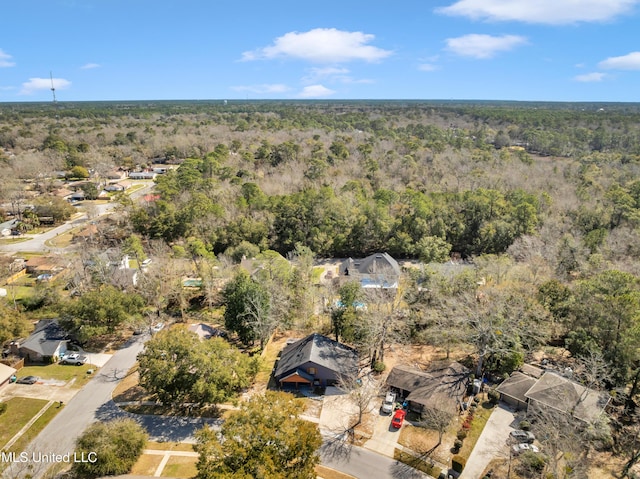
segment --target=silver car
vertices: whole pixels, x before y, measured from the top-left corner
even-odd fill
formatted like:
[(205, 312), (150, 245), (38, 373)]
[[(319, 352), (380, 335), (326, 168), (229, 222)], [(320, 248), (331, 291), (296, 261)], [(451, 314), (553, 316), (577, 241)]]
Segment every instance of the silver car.
[(393, 412), (395, 404), (396, 397), (396, 393), (390, 391), (386, 395), (381, 408), (381, 411), (386, 414), (390, 414)]

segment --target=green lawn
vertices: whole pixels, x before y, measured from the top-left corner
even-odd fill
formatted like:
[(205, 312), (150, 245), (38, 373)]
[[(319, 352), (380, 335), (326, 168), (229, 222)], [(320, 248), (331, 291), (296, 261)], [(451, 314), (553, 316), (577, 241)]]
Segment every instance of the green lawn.
[(45, 400), (26, 398), (12, 398), (6, 401), (7, 409), (5, 413), (0, 416), (0, 450), (29, 420), (49, 402)]
[(39, 377), (43, 379), (50, 379), (59, 380), (67, 382), (76, 377), (73, 387), (82, 387), (91, 379), (92, 375), (86, 373), (90, 369), (97, 370), (96, 366), (85, 364), (81, 366), (54, 364), (42, 365), (27, 366), (21, 369), (18, 373), (18, 377), (22, 377), (31, 375)]
[[(31, 426), (14, 444), (8, 451), (22, 452), (26, 447), (40, 432), (62, 409), (54, 402)], [(18, 398), (21, 400), (27, 400), (23, 398)]]
[(167, 477), (182, 478), (186, 479), (195, 477), (198, 471), (197, 472), (196, 464), (198, 460), (198, 457), (172, 456), (171, 455), (161, 474), (161, 477)]
[(32, 238), (20, 237), (15, 237), (11, 238), (0, 238), (0, 244), (10, 244), (19, 243), (30, 240)]

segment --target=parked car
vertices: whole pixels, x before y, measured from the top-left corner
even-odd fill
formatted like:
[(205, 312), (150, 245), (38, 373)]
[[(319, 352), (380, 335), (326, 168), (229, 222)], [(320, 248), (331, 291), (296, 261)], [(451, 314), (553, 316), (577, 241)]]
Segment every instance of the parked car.
[(406, 415), (406, 410), (402, 409), (397, 409), (392, 419), (391, 424), (393, 428), (400, 429), (402, 425)]
[(151, 331), (152, 333), (156, 333), (160, 331), (164, 328), (165, 324), (161, 322), (156, 324), (151, 327)]
[(35, 384), (40, 378), (36, 376), (27, 376), (17, 380), (16, 383), (21, 384), (27, 384), (32, 385), (30, 384)]
[(73, 353), (64, 356), (61, 360), (60, 363), (64, 365), (75, 365), (79, 366), (86, 363), (89, 359), (85, 356), (81, 355), (78, 353)]
[(386, 395), (381, 407), (381, 411), (386, 414), (390, 414), (393, 412), (396, 398), (396, 393), (389, 391)]
[(518, 430), (513, 430), (515, 431), (511, 431), (510, 435), (513, 439), (518, 441), (520, 443), (526, 443), (530, 444), (534, 442), (535, 438), (534, 434), (530, 432), (526, 431)]
[(517, 455), (524, 452), (530, 451), (535, 453), (539, 453), (539, 448), (536, 446), (532, 444), (524, 443), (520, 443), (522, 444), (517, 444), (512, 446), (513, 453)]

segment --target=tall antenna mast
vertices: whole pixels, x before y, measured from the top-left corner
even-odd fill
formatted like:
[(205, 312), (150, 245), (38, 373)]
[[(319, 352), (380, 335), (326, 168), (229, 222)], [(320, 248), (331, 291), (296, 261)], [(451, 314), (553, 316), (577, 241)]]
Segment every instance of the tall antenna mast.
[(51, 86), (51, 90), (52, 92), (54, 105), (58, 104), (57, 103), (55, 92), (54, 82), (53, 81), (52, 72), (50, 71)]
[(60, 120), (59, 119), (58, 112), (58, 106), (55, 92), (55, 88), (53, 80), (52, 71), (50, 71), (51, 87), (52, 94), (53, 98), (53, 103), (55, 111), (56, 121)]

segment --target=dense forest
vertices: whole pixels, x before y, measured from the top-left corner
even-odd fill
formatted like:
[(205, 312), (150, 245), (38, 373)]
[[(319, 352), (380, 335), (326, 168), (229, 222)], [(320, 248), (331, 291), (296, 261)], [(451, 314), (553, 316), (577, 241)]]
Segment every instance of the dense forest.
[[(574, 456), (582, 461), (594, 442), (626, 455), (628, 468), (640, 459), (637, 448), (640, 431), (636, 415), (640, 386), (640, 104), (391, 101), (175, 102), (0, 104), (0, 195), (4, 216), (31, 202), (39, 208), (59, 206), (53, 195), (63, 184), (59, 177), (90, 180), (95, 194), (113, 171), (140, 171), (158, 164), (169, 165), (169, 171), (156, 177), (154, 194), (141, 203), (115, 194), (119, 207), (109, 219), (117, 231), (107, 244), (92, 245), (96, 252), (114, 244), (140, 261), (149, 254), (156, 264), (135, 289), (126, 292), (86, 266), (90, 247), (84, 248), (80, 272), (90, 277), (72, 300), (44, 285), (21, 306), (25, 314), (44, 306), (58, 312), (70, 329), (113, 332), (124, 323), (126, 314), (149, 315), (226, 305), (225, 321), (241, 342), (264, 344), (275, 328), (306, 330), (321, 328), (358, 348), (374, 365), (383, 360), (385, 346), (393, 342), (435, 345), (448, 356), (457, 349), (469, 354), (478, 374), (507, 375), (537, 352), (555, 352), (573, 361), (577, 379), (590, 387), (610, 390), (620, 411), (613, 443), (595, 436), (571, 443), (588, 445)], [(412, 260), (395, 299), (367, 297), (370, 308), (358, 310), (362, 292), (350, 285), (320, 294), (340, 298), (341, 307), (317, 308), (312, 260), (363, 256), (384, 251), (399, 259)], [(27, 329), (13, 308), (0, 303), (0, 332), (5, 340)], [(232, 268), (244, 257), (263, 265), (262, 271), (251, 276)], [(197, 294), (183, 289), (182, 277), (194, 273), (203, 284)], [(93, 310), (108, 311), (110, 302), (117, 322), (107, 324)]]

